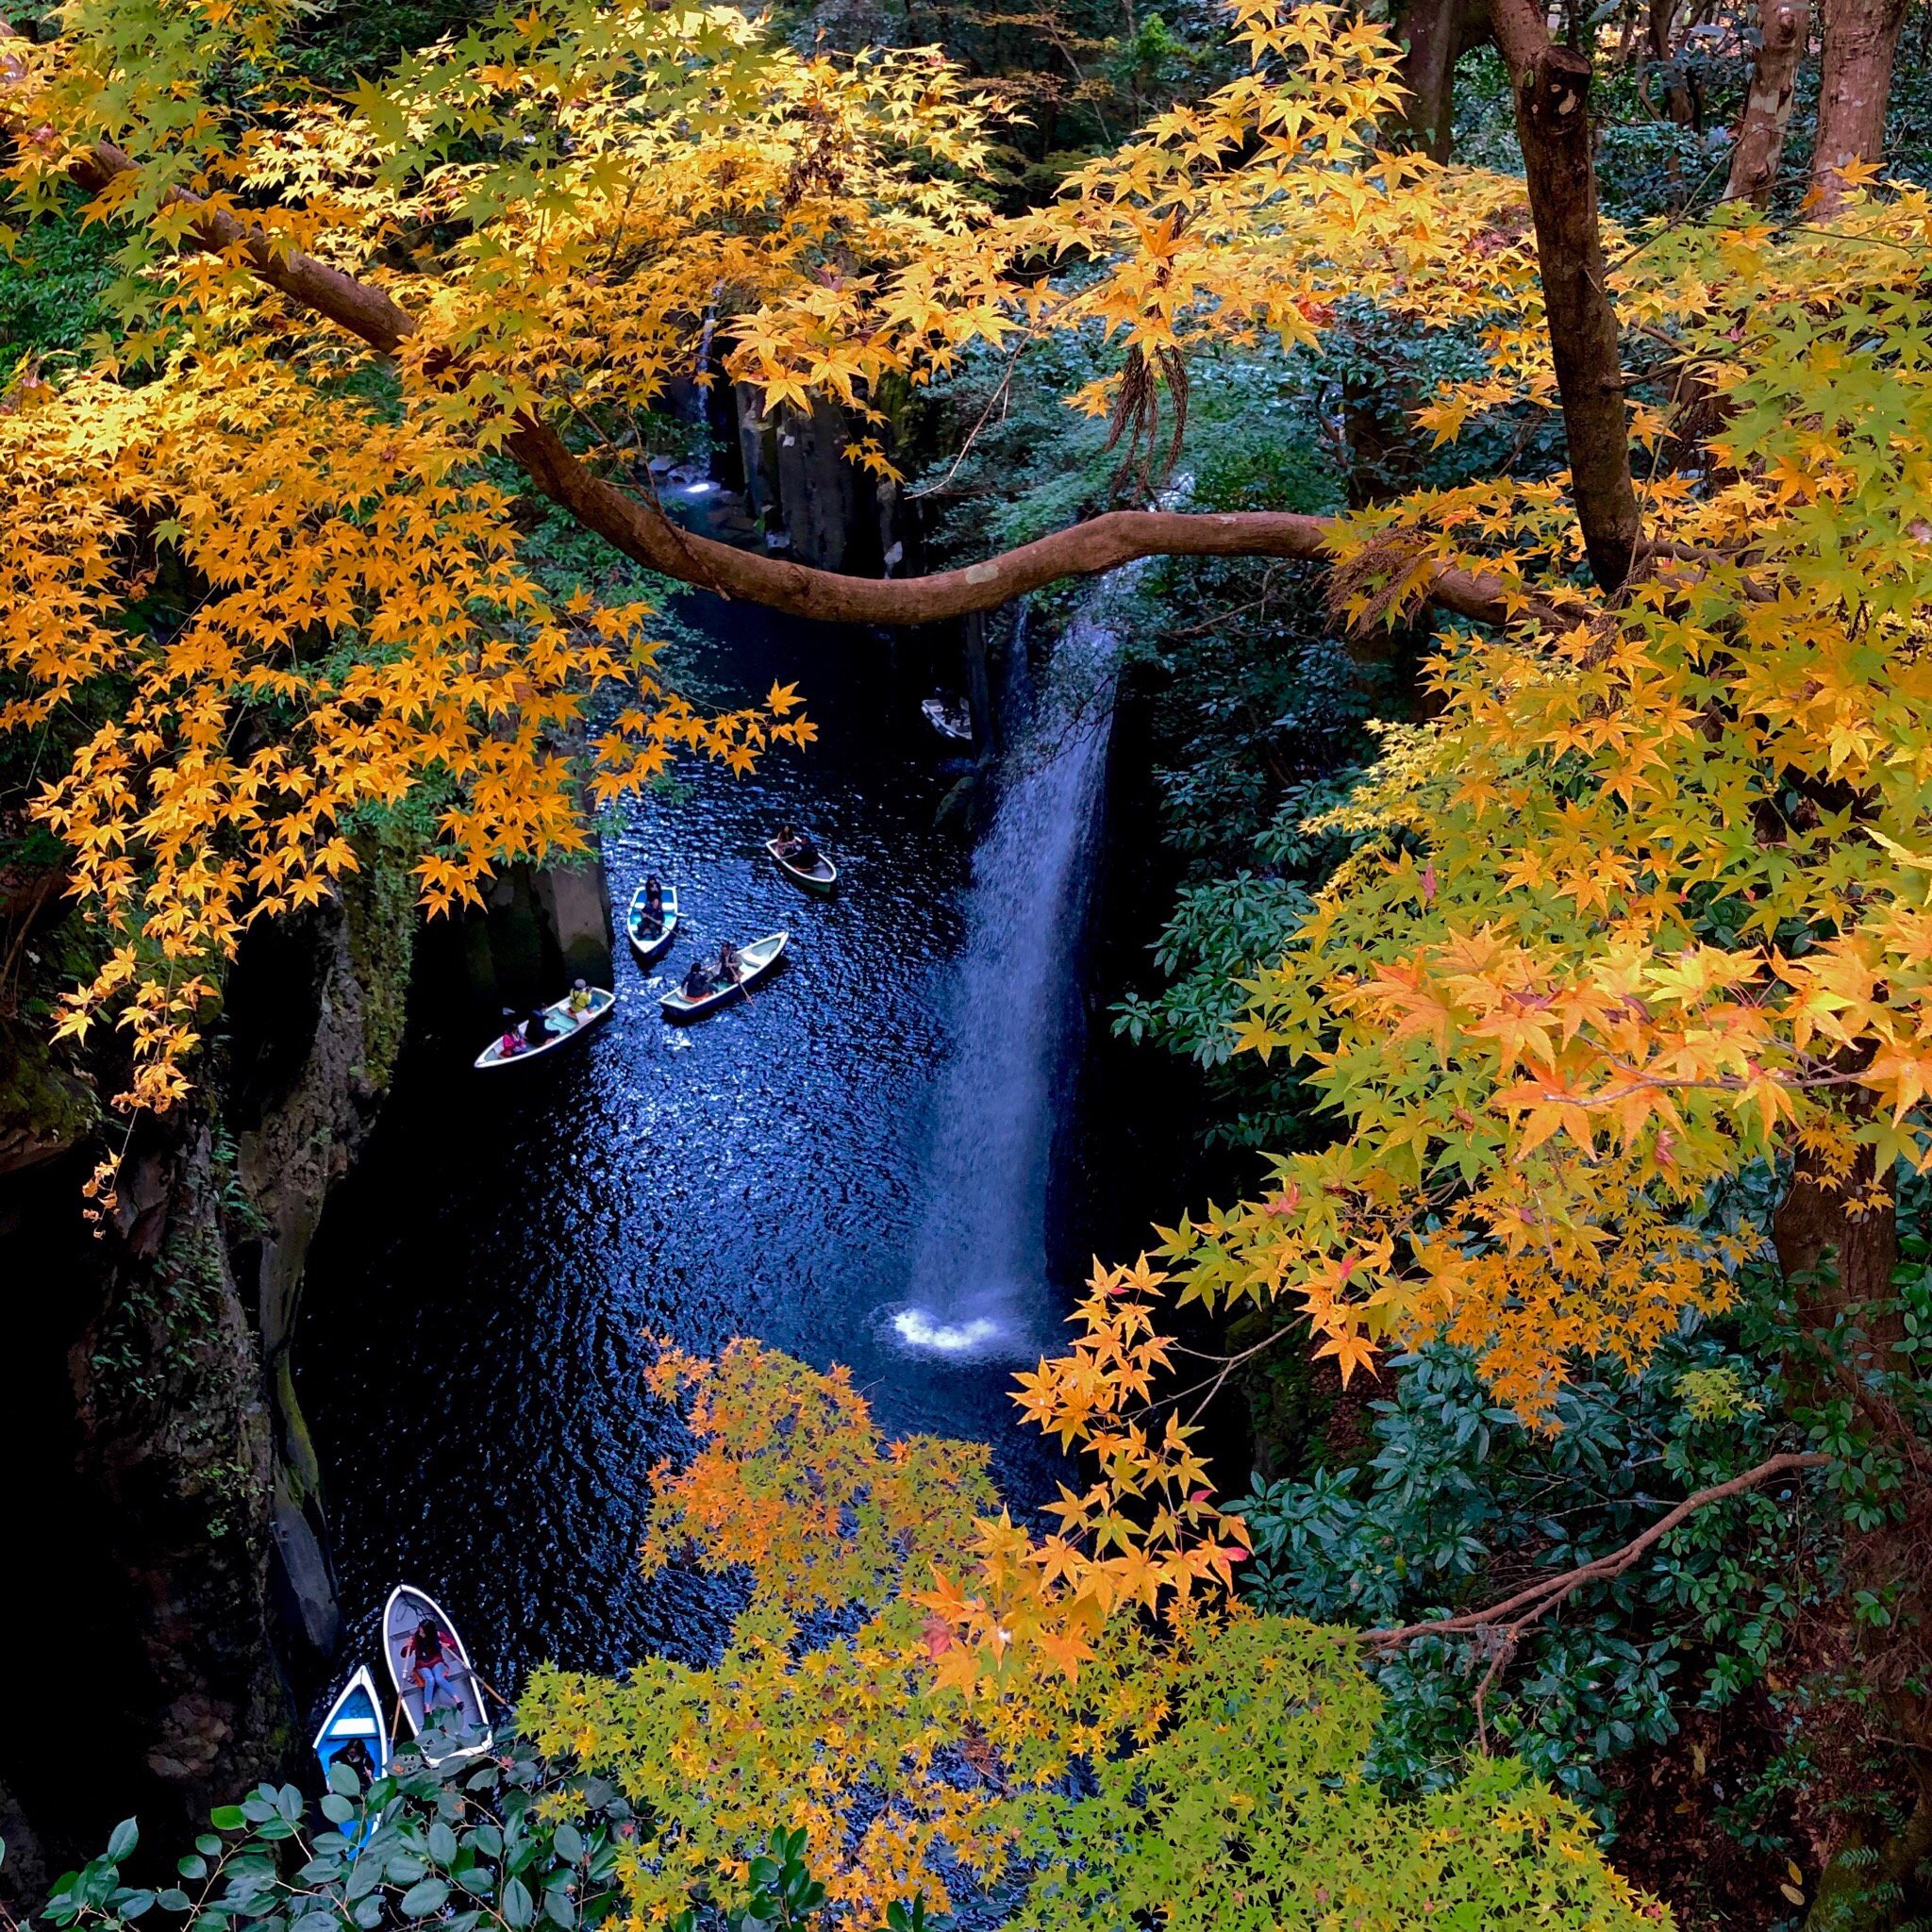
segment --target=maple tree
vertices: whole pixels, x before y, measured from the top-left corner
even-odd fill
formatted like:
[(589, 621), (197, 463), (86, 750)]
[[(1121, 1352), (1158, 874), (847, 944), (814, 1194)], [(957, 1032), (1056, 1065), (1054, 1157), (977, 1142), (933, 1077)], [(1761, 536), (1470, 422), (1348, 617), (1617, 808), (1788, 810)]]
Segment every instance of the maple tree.
[[(648, 1657), (622, 1682), (549, 1669), (535, 1674), (519, 1710), (539, 1746), (611, 1779), (656, 1834), (616, 1862), (627, 1907), (646, 1925), (675, 1921), (695, 1890), (743, 1884), (772, 1818), (797, 1831), (834, 1907), (882, 1917), (895, 1900), (947, 1910), (985, 1885), (1013, 1887), (1020, 1925), (1114, 1924), (1145, 1908), (1175, 1925), (1401, 1924), (1425, 1898), (1433, 1912), (1492, 1924), (1638, 1925), (1657, 1913), (1603, 1863), (1579, 1813), (1504, 1759), (1415, 1803), (1391, 1800), (1359, 1769), (1379, 1702), (1347, 1631), (1247, 1614), (1215, 1591), (1169, 1596), (1161, 1623), (1142, 1614), (1166, 1572), (1158, 1540), (1135, 1572), (1093, 1562), (1085, 1552), (1136, 1541), (1119, 1511), (1141, 1487), (1133, 1425), (1095, 1428), (1096, 1485), (1062, 1509), (1100, 1533), (1038, 1549), (993, 1507), (985, 1446), (919, 1437), (885, 1443), (843, 1370), (826, 1375), (743, 1341), (709, 1363), (665, 1350), (657, 1386), (686, 1403), (698, 1447), (684, 1464), (654, 1470), (648, 1568), (689, 1553), (708, 1569), (748, 1574), (752, 1591), (724, 1656), (708, 1668)], [(1078, 1658), (1041, 1674), (1024, 1633), (991, 1624), (981, 1644), (958, 1641), (957, 1576), (1024, 1574), (1080, 1596), (1091, 1617)], [(1148, 1305), (1129, 1285), (1102, 1278), (1095, 1296), (1136, 1311), (1106, 1319), (1124, 1351), (1118, 1383), (1137, 1387), (1161, 1344), (1144, 1333)], [(1031, 1590), (971, 1607), (1034, 1621), (1035, 1637), (1053, 1641)]]
[[(1577, 1356), (1641, 1363), (1688, 1309), (1722, 1310), (1755, 1233), (1712, 1204), (1742, 1174), (1792, 1174), (1772, 1233), (1814, 1328), (1850, 1333), (1826, 1376), (1908, 1472), (1923, 1467), (1889, 1288), (1897, 1163), (1924, 1164), (1932, 1054), (1932, 856), (1927, 855), (1928, 342), (1921, 313), (1932, 202), (1916, 188), (1869, 196), (1870, 160), (1834, 155), (1829, 209), (1784, 225), (1743, 195), (1708, 215), (1626, 236), (1596, 210), (1586, 54), (1554, 43), (1540, 8), (1497, 0), (1488, 24), (1508, 68), (1525, 176), (1442, 165), (1379, 137), (1402, 92), (1396, 50), (1376, 28), (1325, 7), (1234, 8), (1252, 71), (1077, 171), (1045, 208), (1004, 217), (973, 190), (988, 143), (986, 104), (930, 53), (798, 57), (733, 11), (552, 2), (501, 14), (338, 100), (303, 89), (276, 58), (276, 8), (75, 0), (60, 41), (7, 55), (12, 182), (31, 207), (77, 189), (126, 236), (127, 326), (75, 368), (21, 371), (0, 422), (8, 724), (32, 725), (98, 679), (129, 695), (42, 800), (94, 907), (125, 935), (71, 1021), (130, 998), (143, 1102), (178, 1093), (197, 1008), (242, 924), (319, 891), (355, 858), (342, 828), (364, 805), (439, 799), (423, 880), (432, 903), (464, 896), (491, 864), (577, 838), (566, 732), (599, 684), (641, 680), (599, 752), (605, 791), (639, 782), (682, 743), (737, 760), (806, 730), (786, 690), (759, 711), (705, 720), (654, 683), (639, 609), (552, 608), (518, 559), (494, 458), (638, 563), (804, 616), (908, 624), (988, 608), (1053, 580), (1156, 553), (1320, 560), (1348, 624), (1438, 623), (1427, 720), (1389, 732), (1370, 781), (1321, 824), (1355, 847), (1276, 965), (1257, 975), (1241, 1045), (1299, 1059), (1338, 1123), (1333, 1144), (1279, 1160), (1265, 1196), (1173, 1229), (1160, 1257), (1188, 1299), (1295, 1302), (1347, 1376), (1398, 1343), (1447, 1330), (1521, 1412), (1544, 1418)], [(855, 411), (855, 460), (887, 468), (878, 386), (941, 375), (967, 346), (1087, 327), (1119, 341), (1121, 369), (1074, 399), (1121, 432), (1149, 482), (1184, 430), (1190, 356), (1216, 344), (1311, 341), (1342, 293), (1482, 341), (1486, 374), (1444, 388), (1424, 418), (1444, 439), (1487, 411), (1560, 420), (1569, 470), (1415, 494), (1344, 517), (1118, 509), (997, 557), (919, 580), (847, 579), (686, 534), (628, 481), (627, 427), (716, 330), (728, 372), (779, 410), (827, 395)], [(1097, 1451), (1102, 1474), (1044, 1541), (993, 1518), (925, 1596), (934, 1674), (950, 1694), (991, 1696), (1040, 1657), (1074, 1694), (1162, 1613), (1173, 1657), (1239, 1557), (1241, 1534), (1208, 1504), (1187, 1431), (1139, 1416), (1164, 1361), (1154, 1308), (1166, 1276), (1147, 1265), (1097, 1276), (1074, 1351), (1025, 1383), (1034, 1418)], [(187, 622), (152, 623), (143, 603), (163, 553), (203, 586)], [(1916, 1474), (1885, 1505), (1907, 1529), (1872, 1558), (1916, 1591), (1908, 1535), (1928, 1508)], [(822, 1527), (795, 1491), (781, 1507), (808, 1574)], [(1767, 69), (1766, 141), (1784, 110)]]
[[(1158, 549), (1321, 555), (1329, 535), (1318, 519), (1114, 513), (1000, 559), (925, 579), (876, 584), (835, 578), (689, 535), (601, 473), (626, 425), (724, 321), (731, 371), (777, 409), (825, 393), (858, 409), (887, 375), (930, 376), (969, 342), (1096, 321), (1128, 338), (1123, 406), (1153, 447), (1163, 381), (1182, 420), (1188, 340), (1234, 327), (1307, 341), (1335, 288), (1393, 288), (1470, 237), (1484, 216), (1415, 192), (1420, 170), (1364, 140), (1399, 93), (1386, 42), (1324, 8), (1241, 16), (1256, 73), (1156, 123), (1041, 215), (999, 222), (965, 184), (985, 160), (984, 106), (931, 54), (797, 58), (732, 12), (568, 6), (498, 17), (339, 101), (304, 87), (276, 56), (277, 8), (132, 11), (110, 4), (75, 9), (54, 44), (8, 41), (4, 77), (15, 193), (31, 211), (79, 181), (90, 215), (125, 233), (122, 332), (75, 371), (20, 370), (3, 420), (11, 726), (34, 728), (83, 689), (127, 677), (135, 689), (40, 806), (76, 855), (75, 889), (122, 938), (68, 1018), (75, 1029), (117, 998), (135, 1035), (137, 1103), (176, 1098), (209, 972), (245, 923), (316, 894), (356, 858), (342, 826), (360, 808), (449, 787), (423, 878), (431, 907), (472, 895), (482, 871), (508, 857), (573, 844), (567, 766), (554, 747), (594, 687), (628, 674), (643, 683), (600, 750), (607, 792), (649, 777), (677, 742), (735, 758), (803, 729), (786, 709), (703, 722), (653, 683), (641, 610), (552, 610), (516, 559), (501, 493), (476, 460), (499, 450), (585, 526), (669, 575), (812, 615), (908, 622), (986, 607), (1059, 575)], [(1494, 588), (1447, 565), (1430, 589), (1445, 605), (1499, 617)], [(1066, 291), (1031, 270), (1070, 254), (1108, 263), (1096, 282)], [(185, 619), (154, 607), (162, 564), (192, 579)], [(246, 105), (203, 96), (209, 75), (247, 73)], [(886, 467), (877, 439), (860, 437), (855, 458)]]

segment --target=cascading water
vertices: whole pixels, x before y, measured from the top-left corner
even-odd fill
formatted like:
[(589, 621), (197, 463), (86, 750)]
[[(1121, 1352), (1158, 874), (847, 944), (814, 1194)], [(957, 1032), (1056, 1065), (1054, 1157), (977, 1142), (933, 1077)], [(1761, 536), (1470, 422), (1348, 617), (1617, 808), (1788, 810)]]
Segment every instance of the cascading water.
[(907, 1346), (953, 1357), (1024, 1356), (1046, 1341), (1048, 1172), (1061, 1100), (1080, 1042), (1079, 959), (1093, 839), (1112, 717), (1114, 639), (1099, 623), (1080, 619), (1061, 638), (1037, 691), (1027, 686), (1024, 630), (1016, 641), (1008, 704), (1014, 716), (992, 824), (974, 856), (963, 951), (950, 1005), (950, 1060), (940, 1083), (927, 1183), (931, 1204), (913, 1251), (909, 1303), (892, 1321)]

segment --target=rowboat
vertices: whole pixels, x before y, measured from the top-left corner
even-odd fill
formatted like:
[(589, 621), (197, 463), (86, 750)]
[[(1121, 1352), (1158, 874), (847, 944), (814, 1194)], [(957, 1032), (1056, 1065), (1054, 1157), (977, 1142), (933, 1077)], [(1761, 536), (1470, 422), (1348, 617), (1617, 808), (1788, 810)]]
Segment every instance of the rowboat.
[(964, 700), (950, 701), (937, 694), (922, 702), (922, 713), (936, 731), (951, 740), (970, 743), (973, 738), (973, 723), (971, 709)]
[(770, 972), (786, 949), (789, 934), (780, 931), (750, 943), (740, 950), (740, 975), (736, 982), (696, 1000), (687, 1000), (680, 988), (661, 996), (659, 1006), (665, 1019), (678, 1023), (693, 1022), (744, 996), (745, 990)]
[(784, 856), (779, 849), (779, 841), (775, 838), (767, 841), (766, 849), (782, 871), (797, 883), (813, 891), (829, 892), (836, 885), (839, 874), (832, 861), (820, 851), (811, 865), (804, 866)]
[(648, 965), (660, 957), (670, 944), (678, 924), (678, 897), (675, 886), (662, 887), (663, 924), (656, 937), (646, 937), (643, 925), (646, 889), (641, 886), (633, 896), (626, 915), (625, 925), (627, 936), (641, 965)]
[(505, 1054), (501, 1035), (477, 1056), (474, 1063), (478, 1070), (493, 1070), (511, 1064), (522, 1064), (575, 1041), (609, 1015), (616, 1002), (613, 991), (595, 987), (589, 990), (590, 1003), (583, 1014), (575, 1016), (570, 1011), (570, 995), (544, 1008), (549, 1029), (543, 1041), (513, 1054)]
[(315, 1738), (312, 1747), (326, 1779), (330, 1767), (341, 1757), (358, 1772), (364, 1790), (388, 1772), (391, 1758), (391, 1740), (383, 1719), (376, 1686), (366, 1664), (358, 1666), (330, 1707)]
[(385, 1607), (382, 1623), (384, 1657), (404, 1712), (419, 1740), (425, 1729), (423, 1692), (406, 1647), (425, 1617), (437, 1623), (458, 1662), (449, 1671), (459, 1699), (459, 1709), (440, 1702), (433, 1715), (441, 1749), (424, 1748), (424, 1758), (431, 1767), (447, 1759), (474, 1756), (488, 1750), (494, 1740), (483, 1704), (481, 1686), (471, 1666), (470, 1657), (454, 1624), (427, 1593), (411, 1586), (398, 1585), (391, 1592)]

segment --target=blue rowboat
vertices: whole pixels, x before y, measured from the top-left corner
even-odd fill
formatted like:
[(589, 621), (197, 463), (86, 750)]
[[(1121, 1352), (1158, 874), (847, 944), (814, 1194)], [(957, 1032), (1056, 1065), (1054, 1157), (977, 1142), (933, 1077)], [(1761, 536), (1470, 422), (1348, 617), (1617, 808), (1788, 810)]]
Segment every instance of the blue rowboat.
[[(313, 1749), (324, 1774), (325, 1788), (330, 1768), (340, 1760), (355, 1770), (365, 1795), (370, 1786), (390, 1771), (391, 1751), (388, 1727), (383, 1721), (375, 1684), (366, 1664), (358, 1666), (330, 1707), (313, 1741)], [(353, 1851), (373, 1828), (373, 1821), (344, 1830)]]

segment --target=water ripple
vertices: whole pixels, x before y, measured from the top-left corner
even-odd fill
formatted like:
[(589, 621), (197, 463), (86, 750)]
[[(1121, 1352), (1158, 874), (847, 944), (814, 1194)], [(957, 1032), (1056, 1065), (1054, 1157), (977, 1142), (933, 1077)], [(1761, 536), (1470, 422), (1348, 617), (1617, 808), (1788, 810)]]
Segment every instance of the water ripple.
[[(995, 1476), (1023, 1506), (1050, 1492), (1058, 1460), (1013, 1424), (1011, 1360), (1056, 1328), (1064, 1306), (1039, 1288), (993, 1331), (969, 1312), (921, 1328), (910, 1299), (912, 1257), (929, 1211), (936, 1091), (946, 1045), (942, 1010), (961, 934), (968, 855), (932, 826), (946, 750), (918, 718), (924, 682), (898, 676), (882, 647), (734, 613), (732, 648), (696, 668), (724, 695), (797, 680), (824, 733), (808, 752), (772, 758), (750, 782), (700, 767), (644, 800), (606, 849), (619, 906), (648, 869), (678, 882), (690, 932), (648, 976), (620, 958), (613, 1018), (579, 1050), (485, 1081), (450, 1054), (412, 1051), (362, 1168), (332, 1206), (312, 1259), (297, 1351), (299, 1391), (322, 1456), (351, 1638), (361, 1639), (397, 1574), (426, 1585), (459, 1620), (488, 1674), (508, 1690), (540, 1659), (609, 1672), (652, 1650), (695, 1659), (714, 1654), (739, 1601), (732, 1585), (681, 1571), (645, 1580), (637, 1562), (652, 1461), (684, 1449), (683, 1426), (643, 1386), (655, 1334), (704, 1352), (751, 1333), (819, 1365), (846, 1362), (888, 1429), (973, 1436), (995, 1444)], [(794, 957), (745, 1004), (686, 1032), (662, 1024), (651, 981), (681, 974), (693, 948), (785, 927)], [(843, 869), (836, 899), (809, 900), (777, 874), (760, 845), (784, 818), (810, 823)]]

